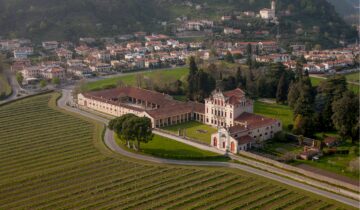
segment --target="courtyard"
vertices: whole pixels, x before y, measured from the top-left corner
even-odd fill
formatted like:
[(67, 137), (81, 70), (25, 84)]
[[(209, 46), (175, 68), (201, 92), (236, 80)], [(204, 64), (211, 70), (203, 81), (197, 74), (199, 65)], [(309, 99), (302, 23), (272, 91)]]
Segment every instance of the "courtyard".
[(165, 130), (177, 135), (178, 135), (180, 131), (180, 135), (203, 142), (203, 143), (210, 144), (211, 140), (211, 136), (212, 134), (217, 132), (217, 129), (208, 125), (203, 124), (195, 121), (191, 121), (189, 122), (188, 122), (176, 125), (170, 126), (163, 128)]

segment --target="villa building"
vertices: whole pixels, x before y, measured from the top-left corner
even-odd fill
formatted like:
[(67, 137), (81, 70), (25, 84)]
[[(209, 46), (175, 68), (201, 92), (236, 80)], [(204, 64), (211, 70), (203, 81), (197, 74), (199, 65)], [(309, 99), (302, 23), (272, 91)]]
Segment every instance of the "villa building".
[(205, 124), (207, 124), (219, 128), (218, 133), (213, 134), (211, 138), (211, 145), (221, 150), (228, 151), (236, 153), (240, 150), (246, 150), (251, 148), (252, 144), (258, 141), (264, 141), (273, 138), (274, 134), (282, 130), (281, 122), (277, 120), (253, 114), (253, 101), (247, 98), (244, 92), (240, 89), (235, 89), (235, 90), (224, 92), (218, 91), (214, 91), (210, 97), (205, 100)]
[(211, 146), (217, 147), (218, 149), (235, 153), (241, 150), (247, 150), (256, 142), (268, 140), (274, 136), (274, 134), (282, 130), (282, 124), (278, 120), (253, 114), (253, 101), (247, 98), (244, 92), (240, 89), (224, 92), (218, 91), (214, 91), (210, 97), (205, 100), (205, 104), (190, 102), (183, 102), (175, 100), (169, 95), (134, 87), (124, 87), (114, 89), (92, 92), (78, 94), (78, 104), (80, 108), (91, 109), (103, 113), (118, 117), (130, 113), (140, 117), (147, 117), (151, 120), (153, 129), (182, 123), (194, 120), (218, 128), (218, 132), (211, 135)]
[(171, 96), (164, 94), (152, 91), (134, 87), (122, 87), (124, 88), (119, 88), (101, 91), (91, 92), (78, 95), (78, 104), (80, 107), (87, 108), (114, 116), (120, 116), (131, 113), (140, 117), (147, 117), (151, 120), (153, 129), (177, 124), (195, 120), (200, 122), (204, 122), (204, 105), (199, 103), (187, 102), (181, 102), (173, 99)]

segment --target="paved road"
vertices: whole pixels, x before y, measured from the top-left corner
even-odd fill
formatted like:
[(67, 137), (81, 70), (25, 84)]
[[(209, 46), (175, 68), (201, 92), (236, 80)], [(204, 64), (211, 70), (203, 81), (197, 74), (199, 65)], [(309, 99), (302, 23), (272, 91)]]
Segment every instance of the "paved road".
[[(297, 181), (262, 170), (245, 165), (233, 163), (220, 162), (198, 161), (189, 161), (175, 160), (165, 159), (142, 155), (129, 152), (125, 150), (118, 146), (114, 138), (113, 132), (107, 129), (105, 133), (105, 137), (104, 141), (107, 147), (113, 151), (122, 155), (132, 158), (140, 160), (163, 164), (169, 164), (199, 166), (222, 167), (226, 167), (238, 169), (261, 176), (295, 187), (341, 202), (354, 207), (359, 207), (359, 202), (349, 198), (305, 184), (301, 182)], [(101, 117), (94, 114), (90, 113), (74, 108), (65, 105), (71, 100), (71, 91), (64, 89), (62, 98), (58, 102), (58, 106), (68, 111), (73, 112), (98, 121), (107, 124), (109, 120)], [(215, 152), (219, 154), (223, 154), (223, 153), (213, 148), (198, 144), (178, 138), (174, 138), (174, 136), (166, 134), (159, 132), (155, 133), (161, 135), (202, 149)], [(239, 161), (244, 161), (242, 157), (231, 157)], [(273, 170), (279, 170), (273, 167), (272, 166)], [(285, 173), (284, 171), (281, 173)]]
[(1, 101), (1, 103), (5, 103), (6, 102), (11, 101), (17, 98), (17, 96), (21, 89), (22, 89), (18, 83), (14, 74), (12, 74), (8, 69), (5, 73), (5, 75), (6, 75), (10, 85), (12, 89), (12, 94), (8, 97), (5, 99)]

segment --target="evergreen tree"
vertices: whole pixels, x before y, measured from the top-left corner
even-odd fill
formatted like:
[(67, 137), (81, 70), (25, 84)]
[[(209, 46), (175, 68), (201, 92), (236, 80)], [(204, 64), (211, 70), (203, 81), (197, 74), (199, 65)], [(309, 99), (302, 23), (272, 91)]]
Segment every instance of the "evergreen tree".
[(281, 76), (277, 87), (276, 98), (277, 103), (282, 103), (286, 102), (287, 98), (287, 86), (285, 80), (285, 75), (283, 72), (282, 76)]
[(334, 101), (332, 105), (332, 112), (333, 110), (332, 120), (335, 127), (344, 140), (348, 137), (351, 137), (353, 144), (357, 140), (358, 142), (359, 138), (358, 134), (359, 128), (359, 97), (352, 92), (348, 91), (344, 93), (343, 97), (338, 100)]
[(188, 99), (192, 100), (194, 99), (194, 95), (196, 90), (196, 76), (198, 72), (198, 68), (194, 57), (190, 57), (189, 70), (189, 74), (187, 80), (188, 84), (188, 88), (187, 95)]

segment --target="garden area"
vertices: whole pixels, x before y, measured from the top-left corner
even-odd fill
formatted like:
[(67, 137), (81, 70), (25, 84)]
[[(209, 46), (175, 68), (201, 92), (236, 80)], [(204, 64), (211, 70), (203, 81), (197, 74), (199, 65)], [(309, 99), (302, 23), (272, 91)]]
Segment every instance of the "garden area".
[(227, 157), (219, 155), (215, 153), (207, 151), (201, 150), (183, 143), (175, 141), (171, 139), (157, 135), (154, 135), (153, 140), (147, 143), (142, 144), (139, 152), (135, 151), (127, 147), (124, 142), (117, 137), (116, 138), (117, 143), (123, 148), (129, 151), (141, 154), (149, 155), (157, 157), (172, 159), (194, 160), (221, 161), (225, 161), (229, 160)]
[(345, 75), (345, 76), (347, 80), (347, 81), (351, 82), (355, 82), (359, 83), (360, 81), (360, 72), (355, 72), (357, 73), (353, 73)]
[(180, 129), (180, 135), (183, 135), (185, 131), (185, 136), (189, 138), (197, 140), (207, 144), (210, 144), (211, 140), (211, 136), (212, 134), (217, 132), (217, 129), (205, 124), (194, 121), (190, 121), (192, 122), (188, 122), (176, 125), (170, 126), (163, 128), (164, 130), (169, 131), (176, 135), (178, 135)]

